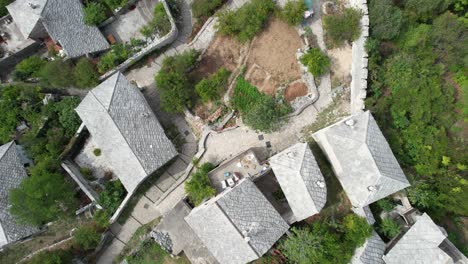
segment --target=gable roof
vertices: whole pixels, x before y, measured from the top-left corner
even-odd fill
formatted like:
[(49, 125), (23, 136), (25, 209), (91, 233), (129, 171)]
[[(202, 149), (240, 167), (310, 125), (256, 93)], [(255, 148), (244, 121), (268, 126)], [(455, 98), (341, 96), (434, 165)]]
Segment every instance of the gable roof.
[(276, 241), (288, 230), (289, 226), (263, 195), (260, 191), (250, 179), (244, 178), (234, 187), (222, 193), (216, 197), (193, 209), (192, 211), (185, 219), (189, 225), (200, 238), (216, 259), (221, 263), (246, 263), (258, 258), (267, 252)]
[(446, 236), (442, 231), (440, 227), (436, 225), (428, 215), (425, 213), (421, 216), (419, 216), (416, 222), (400, 239), (389, 251), (383, 258), (386, 264), (399, 263), (432, 263), (436, 264), (441, 263), (454, 263), (453, 259), (439, 247), (446, 238)]
[(383, 264), (384, 262), (382, 258), (386, 247), (385, 243), (374, 230), (372, 234), (366, 241), (362, 246), (356, 249), (350, 263), (353, 264)]
[(296, 220), (300, 221), (313, 215), (319, 213), (326, 203), (327, 193), (325, 182), (322, 174), (314, 157), (312, 152), (306, 143), (298, 143), (279, 153), (270, 158), (270, 164), (277, 179), (294, 214)]
[(37, 229), (30, 226), (19, 224), (13, 218), (9, 211), (8, 196), (11, 189), (18, 187), (23, 179), (27, 177), (27, 175), (16, 149), (16, 145), (13, 141), (4, 145), (0, 146), (0, 247), (6, 244), (13, 242), (37, 232)]
[(107, 158), (115, 173), (129, 192), (133, 191), (148, 175), (155, 171), (178, 154), (171, 142), (166, 136), (162, 127), (140, 91), (126, 79), (124, 75), (118, 72), (89, 92), (77, 108), (76, 111), (90, 132), (97, 145), (102, 149), (102, 154)]
[(370, 112), (366, 111), (347, 118), (313, 134), (314, 138), (325, 153), (330, 161), (337, 177), (354, 207), (363, 207), (398, 191), (410, 186), (408, 181), (392, 152), (391, 149)]
[[(84, 19), (83, 7), (80, 0), (17, 0), (7, 7), (9, 11), (25, 38), (29, 37), (31, 33), (38, 23), (42, 23), (50, 36), (53, 39), (62, 46), (68, 57), (73, 58), (92, 53), (105, 50), (110, 47), (107, 41), (96, 26), (90, 26), (85, 24)], [(30, 3), (36, 8), (31, 8)]]

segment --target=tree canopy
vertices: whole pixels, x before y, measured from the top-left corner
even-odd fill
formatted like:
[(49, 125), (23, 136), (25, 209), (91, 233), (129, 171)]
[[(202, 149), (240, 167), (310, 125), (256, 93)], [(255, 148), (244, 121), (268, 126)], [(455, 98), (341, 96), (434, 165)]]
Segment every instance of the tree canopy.
[(210, 181), (208, 177), (208, 172), (212, 170), (215, 167), (210, 163), (204, 163), (198, 168), (196, 172), (192, 174), (190, 179), (185, 182), (185, 189), (190, 201), (196, 206), (202, 203), (206, 199), (211, 197), (215, 195), (216, 193), (215, 189), (212, 188)]

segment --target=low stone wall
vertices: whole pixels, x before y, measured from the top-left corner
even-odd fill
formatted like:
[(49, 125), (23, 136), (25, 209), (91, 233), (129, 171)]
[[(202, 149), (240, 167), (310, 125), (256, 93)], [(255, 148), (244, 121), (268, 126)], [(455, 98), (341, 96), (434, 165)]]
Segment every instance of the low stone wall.
[(365, 106), (365, 101), (367, 93), (368, 62), (368, 55), (365, 49), (365, 44), (369, 34), (369, 21), (367, 0), (350, 0), (351, 6), (359, 9), (363, 12), (363, 16), (361, 19), (361, 35), (358, 40), (354, 41), (352, 45), (352, 64), (351, 73), (352, 79), (350, 87), (351, 87), (351, 113), (353, 114), (364, 110)]
[(124, 62), (119, 65), (113, 69), (100, 76), (99, 80), (102, 81), (106, 79), (118, 71), (123, 71), (135, 63), (139, 60), (146, 55), (171, 43), (177, 39), (178, 35), (178, 30), (176, 26), (175, 22), (171, 14), (168, 6), (165, 0), (160, 0), (163, 4), (170, 20), (171, 24), (171, 31), (166, 35), (160, 39), (156, 39), (145, 47), (140, 51), (129, 58)]

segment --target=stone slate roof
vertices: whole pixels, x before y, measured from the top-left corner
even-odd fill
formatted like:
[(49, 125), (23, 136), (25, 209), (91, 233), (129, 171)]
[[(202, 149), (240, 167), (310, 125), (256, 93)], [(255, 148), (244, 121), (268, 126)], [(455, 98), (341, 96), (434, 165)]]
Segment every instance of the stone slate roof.
[(76, 111), (92, 135), (93, 139), (102, 151), (102, 155), (107, 159), (113, 171), (123, 184), (128, 192), (132, 192), (147, 176), (155, 171), (177, 155), (177, 152), (171, 142), (166, 136), (162, 127), (140, 91), (126, 79), (124, 75), (118, 72), (89, 92), (77, 108)]
[(313, 134), (314, 138), (327, 156), (331, 163), (335, 173), (342, 186), (346, 192), (353, 206), (358, 207), (363, 207), (405, 188), (410, 185), (392, 152), (391, 149), (370, 112), (366, 111), (347, 118)]
[(18, 187), (23, 179), (27, 177), (27, 175), (20, 158), (17, 153), (15, 142), (10, 142), (10, 143), (0, 146), (0, 247), (4, 245), (18, 240), (31, 235), (37, 231), (37, 229), (30, 226), (19, 224), (17, 223), (9, 212), (8, 196), (11, 189)]
[(440, 248), (441, 244), (445, 241), (447, 236), (440, 227), (436, 225), (428, 215), (425, 212), (423, 215), (418, 217), (415, 223), (383, 257), (386, 264), (408, 263), (406, 264), (418, 263), (445, 264), (451, 263), (455, 263), (448, 253)]
[(374, 230), (372, 236), (367, 239), (364, 245), (356, 249), (354, 253), (353, 257), (350, 264), (384, 264), (382, 257), (384, 253), (386, 245), (377, 233)]
[(229, 264), (246, 263), (256, 259), (265, 254), (280, 237), (288, 230), (289, 226), (263, 195), (260, 191), (250, 179), (244, 178), (235, 187), (224, 192), (192, 210), (192, 212), (184, 219), (199, 237), (219, 262)]
[(281, 152), (270, 158), (270, 164), (277, 179), (294, 214), (296, 220), (300, 221), (313, 215), (319, 213), (326, 203), (327, 193), (325, 182), (322, 174), (314, 157), (312, 152), (306, 143), (298, 143)]
[[(105, 50), (110, 47), (107, 41), (96, 26), (89, 26), (84, 23), (84, 18), (83, 7), (80, 0), (15, 0), (8, 8), (15, 22), (19, 27), (25, 38), (29, 37), (31, 33), (38, 23), (42, 23), (50, 36), (53, 39), (61, 45), (68, 57), (73, 58), (88, 54)], [(36, 6), (34, 9), (29, 6), (29, 2)]]

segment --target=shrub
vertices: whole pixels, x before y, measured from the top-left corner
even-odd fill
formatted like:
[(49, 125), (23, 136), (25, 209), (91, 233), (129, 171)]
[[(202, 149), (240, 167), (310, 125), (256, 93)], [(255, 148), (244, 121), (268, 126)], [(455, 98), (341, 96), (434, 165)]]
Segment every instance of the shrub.
[(161, 101), (161, 105), (164, 110), (168, 112), (182, 112), (185, 106), (190, 105), (193, 92), (193, 88), (188, 78), (187, 73), (194, 65), (199, 55), (199, 52), (195, 50), (188, 50), (181, 54), (165, 58), (159, 73), (155, 76), (156, 86), (160, 93)]
[(97, 86), (99, 82), (98, 83), (99, 76), (93, 64), (91, 64), (89, 60), (87, 58), (83, 57), (78, 62), (74, 70), (73, 74), (75, 85), (80, 88), (88, 88)]
[(88, 180), (92, 180), (94, 178), (92, 174), (92, 172), (89, 168), (85, 167), (81, 167), (80, 169), (80, 173)]
[(218, 21), (217, 28), (219, 33), (223, 35), (228, 35), (236, 37), (239, 41), (244, 42), (251, 40), (255, 35), (263, 29), (270, 15), (274, 10), (276, 6), (272, 0), (253, 0), (237, 10), (235, 11), (223, 11), (218, 14)]
[(55, 59), (54, 61), (50, 61), (42, 68), (40, 72), (41, 80), (45, 85), (49, 85), (53, 87), (60, 88), (64, 88), (72, 86), (74, 80), (69, 76), (72, 76), (72, 67), (68, 61), (64, 61), (61, 59)]
[(243, 120), (245, 124), (254, 129), (260, 131), (267, 132), (271, 132), (276, 130), (280, 128), (281, 122), (281, 118), (287, 114), (292, 110), (287, 106), (281, 103), (277, 103), (273, 97), (268, 95), (264, 95), (261, 99), (254, 104), (251, 109), (243, 114)]
[(153, 15), (153, 19), (152, 20), (148, 25), (144, 26), (140, 29), (140, 32), (147, 38), (149, 38), (156, 34), (159, 36), (163, 36), (169, 33), (171, 29), (171, 23), (165, 9), (164, 4), (161, 2), (154, 7)]
[(194, 0), (191, 6), (192, 8), (193, 14), (196, 18), (200, 19), (203, 18), (207, 18), (213, 15), (217, 9), (221, 7), (223, 5), (224, 1), (225, 0)]
[(386, 219), (383, 219), (379, 226), (379, 231), (383, 234), (390, 239), (391, 239), (397, 236), (400, 232), (400, 226), (393, 220), (389, 218), (384, 218)]
[(328, 15), (323, 18), (323, 24), (325, 32), (327, 43), (330, 47), (338, 47), (343, 45), (347, 41), (351, 42), (359, 38), (361, 31), (360, 24), (360, 20), (362, 16), (362, 12), (360, 10), (352, 8), (345, 8), (343, 12), (335, 13), (337, 14)]
[(228, 83), (228, 79), (230, 75), (230, 72), (224, 68), (220, 68), (217, 72), (213, 74), (208, 78), (201, 80), (195, 87), (196, 92), (201, 98), (203, 102), (206, 102), (219, 99), (221, 93), (226, 87)]
[(190, 200), (196, 207), (200, 204), (206, 199), (211, 197), (215, 195), (216, 193), (215, 189), (212, 188), (210, 181), (208, 177), (208, 172), (212, 170), (215, 167), (210, 163), (205, 163), (200, 166), (196, 172), (192, 174), (191, 179), (185, 182), (185, 189)]
[(252, 85), (243, 78), (239, 77), (236, 81), (236, 85), (234, 91), (232, 99), (232, 106), (237, 110), (241, 112), (246, 112), (253, 107), (253, 105), (260, 101), (263, 95), (264, 94), (260, 93), (256, 87)]
[(69, 137), (73, 136), (81, 124), (81, 120), (75, 110), (81, 101), (79, 97), (67, 97), (58, 102), (55, 103), (51, 106), (56, 114), (58, 115), (58, 120), (63, 130), (65, 137)]
[(84, 18), (85, 24), (90, 25), (98, 25), (103, 22), (104, 22), (106, 18), (105, 9), (103, 5), (99, 3), (93, 2), (88, 2), (84, 8)]
[(377, 206), (381, 209), (386, 212), (389, 212), (393, 210), (394, 206), (394, 205), (393, 201), (387, 198), (385, 198), (376, 202)]
[(118, 9), (128, 4), (128, 0), (101, 0), (99, 1), (103, 1), (109, 8), (113, 10)]
[(68, 251), (61, 249), (50, 251), (46, 250), (41, 252), (33, 256), (27, 263), (30, 264), (59, 264), (72, 263), (72, 258), (73, 258), (72, 254)]
[(75, 244), (85, 250), (90, 250), (96, 248), (99, 243), (101, 239), (101, 235), (97, 232), (95, 228), (91, 226), (81, 226), (75, 231), (73, 235)]
[(106, 183), (105, 186), (105, 190), (100, 193), (99, 198), (99, 204), (106, 210), (109, 215), (112, 215), (117, 209), (121, 202), (125, 196), (126, 192), (122, 184), (119, 180), (115, 180), (117, 181), (111, 181)]
[(318, 78), (319, 77), (329, 71), (330, 67), (330, 60), (327, 55), (322, 52), (319, 48), (312, 48), (307, 51), (300, 59), (301, 63), (306, 66), (307, 66), (309, 71), (313, 76)]
[(344, 239), (356, 247), (362, 246), (367, 238), (372, 234), (372, 227), (368, 224), (366, 219), (358, 216), (354, 214), (347, 214), (343, 219), (342, 223), (345, 230), (345, 234)]
[(106, 228), (110, 226), (110, 221), (109, 223), (110, 218), (109, 213), (105, 210), (99, 210), (97, 211), (96, 211), (93, 217), (93, 219), (97, 226), (101, 228)]
[(403, 16), (402, 12), (399, 8), (394, 5), (392, 0), (373, 0), (369, 2), (369, 20), (371, 24), (371, 28), (373, 37), (384, 40), (388, 40), (397, 37), (400, 33), (401, 28), (403, 24)]
[(102, 152), (101, 154), (101, 149), (99, 148), (95, 148), (93, 151), (94, 155), (97, 156), (101, 156)]
[(47, 63), (47, 61), (39, 57), (39, 56), (34, 55), (30, 57), (23, 60), (15, 66), (15, 70), (13, 74), (13, 78), (16, 80), (20, 81), (24, 81), (32, 77), (39, 77), (39, 74), (41, 70)]
[(104, 73), (112, 69), (116, 66), (122, 63), (130, 57), (132, 52), (131, 48), (127, 45), (119, 43), (114, 45), (113, 45), (110, 51), (109, 51), (101, 57), (97, 65), (98, 70), (100, 73)]
[(287, 23), (292, 26), (297, 25), (302, 22), (304, 18), (304, 14), (307, 9), (307, 7), (304, 1), (302, 0), (288, 0), (288, 1), (280, 13), (280, 18)]
[(448, 7), (453, 1), (447, 0), (405, 0), (405, 8), (413, 19), (421, 21), (426, 22), (434, 18), (439, 14), (445, 11)]
[(0, 0), (0, 17), (6, 16), (8, 13), (8, 9), (7, 11), (6, 6), (12, 2), (14, 1), (12, 0)]

